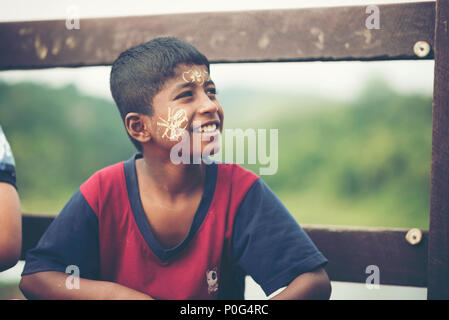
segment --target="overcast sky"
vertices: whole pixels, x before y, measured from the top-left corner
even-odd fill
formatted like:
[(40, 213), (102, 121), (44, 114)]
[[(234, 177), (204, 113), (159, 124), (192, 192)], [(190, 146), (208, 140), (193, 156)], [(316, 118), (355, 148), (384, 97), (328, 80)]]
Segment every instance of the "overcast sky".
[[(386, 78), (393, 88), (405, 92), (421, 92), (431, 94), (433, 87), (433, 61), (387, 61), (385, 62), (318, 62), (296, 63), (224, 64), (213, 65), (211, 71), (212, 77), (216, 83), (219, 91), (234, 86), (268, 90), (316, 93), (325, 96), (340, 98), (348, 98), (355, 94), (368, 77), (376, 75)], [(66, 19), (68, 7), (76, 6), (80, 15), (81, 23), (83, 18), (193, 12), (247, 10), (312, 7), (322, 6), (355, 5), (407, 2), (419, 2), (406, 0), (390, 1), (344, 0), (319, 0), (298, 1), (287, 0), (265, 1), (252, 1), (230, 0), (226, 1), (186, 0), (155, 1), (133, 0), (120, 1), (116, 0), (40, 0), (36, 1), (22, 0), (2, 1), (0, 5), (0, 21), (46, 20), (51, 19)], [(26, 71), (0, 71), (0, 79), (10, 82), (27, 80), (46, 83), (55, 86), (75, 83), (83, 92), (111, 99), (108, 86), (110, 67), (90, 67), (70, 69), (62, 68)]]

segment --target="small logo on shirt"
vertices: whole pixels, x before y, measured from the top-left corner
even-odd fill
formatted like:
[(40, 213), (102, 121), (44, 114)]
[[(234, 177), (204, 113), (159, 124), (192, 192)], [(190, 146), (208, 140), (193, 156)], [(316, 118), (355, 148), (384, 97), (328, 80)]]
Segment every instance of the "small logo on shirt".
[(207, 270), (206, 275), (206, 277), (208, 285), (208, 293), (211, 294), (218, 291), (218, 276), (217, 269), (216, 267), (210, 270)]

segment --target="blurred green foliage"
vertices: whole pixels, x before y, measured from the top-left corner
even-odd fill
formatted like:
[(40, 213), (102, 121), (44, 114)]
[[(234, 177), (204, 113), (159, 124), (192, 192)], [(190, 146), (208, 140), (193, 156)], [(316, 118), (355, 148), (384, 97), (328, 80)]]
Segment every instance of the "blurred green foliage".
[[(281, 105), (270, 99), (269, 107), (264, 105), (264, 94), (259, 93), (261, 103), (252, 105), (251, 114), (269, 114), (269, 118), (265, 118), (261, 121), (244, 119), (234, 126), (238, 127), (279, 128), (279, 167), (277, 175), (262, 176), (300, 223), (317, 224), (428, 228), (429, 209), (432, 104), (430, 96), (414, 95), (402, 95), (395, 92), (381, 79), (371, 79), (353, 101), (331, 101), (317, 97), (280, 96)], [(246, 166), (257, 173), (260, 164)], [(241, 113), (246, 113), (245, 106), (241, 105)]]
[[(399, 94), (390, 89), (382, 80), (372, 79), (353, 101), (334, 101), (314, 96), (245, 90), (241, 88), (222, 90), (218, 97), (225, 109), (225, 128), (274, 128), (279, 130), (279, 164), (277, 174), (263, 177), (300, 223), (307, 223), (428, 228), (431, 139), (431, 96)], [(84, 180), (96, 171), (106, 166), (129, 158), (135, 151), (126, 134), (114, 102), (83, 95), (73, 86), (56, 89), (32, 83), (8, 84), (0, 82), (0, 122), (11, 145), (16, 161), (18, 184), (24, 212), (47, 214), (56, 214)], [(244, 165), (258, 174), (260, 165)]]
[(84, 180), (99, 169), (127, 158), (133, 151), (133, 147), (129, 142), (122, 125), (120, 117), (114, 104), (109, 101), (82, 95), (73, 85), (57, 89), (31, 83), (23, 83), (12, 85), (0, 83), (0, 122), (11, 146), (16, 162), (17, 179), (24, 212), (50, 214), (56, 214)]

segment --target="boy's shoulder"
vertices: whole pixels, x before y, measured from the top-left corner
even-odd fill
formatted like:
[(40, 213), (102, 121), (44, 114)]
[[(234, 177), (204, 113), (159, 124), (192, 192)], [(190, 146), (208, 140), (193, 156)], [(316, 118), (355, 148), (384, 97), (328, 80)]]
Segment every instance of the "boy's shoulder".
[[(82, 195), (96, 213), (100, 212), (100, 208), (108, 199), (116, 202), (125, 201), (128, 195), (127, 184), (125, 173), (125, 160), (121, 162), (111, 165), (99, 170), (92, 175), (81, 185), (80, 190)], [(244, 195), (259, 178), (259, 176), (250, 170), (243, 167), (238, 164), (232, 163), (226, 163), (214, 162), (217, 168), (216, 179), (214, 183), (221, 190), (227, 190), (233, 193)]]
[(81, 186), (81, 188), (88, 188), (97, 187), (100, 185), (106, 186), (117, 182), (124, 177), (124, 161), (110, 165), (101, 169), (97, 171), (88, 178)]
[(105, 199), (120, 199), (119, 195), (124, 187), (126, 191), (126, 184), (124, 170), (124, 161), (111, 165), (97, 171), (88, 178), (80, 187), (80, 192), (95, 212), (99, 213), (99, 208)]
[[(93, 174), (81, 185), (81, 189), (87, 191), (91, 189), (106, 188), (110, 187), (113, 185), (120, 185), (125, 182), (124, 163), (126, 162), (122, 161), (121, 162), (108, 166), (97, 171)], [(250, 170), (243, 167), (238, 164), (232, 163), (227, 163), (215, 162), (218, 168), (217, 180), (220, 182), (224, 180), (228, 180), (233, 184), (246, 181), (253, 182), (260, 178), (259, 176)]]
[(243, 167), (238, 164), (232, 163), (217, 163), (218, 170), (217, 171), (217, 181), (216, 186), (221, 190), (227, 190), (228, 195), (233, 195), (233, 198), (237, 198), (239, 199), (243, 198), (246, 194), (256, 182), (256, 181), (260, 180), (259, 176), (250, 170)]
[(233, 184), (238, 183), (242, 183), (246, 181), (252, 183), (258, 179), (259, 179), (259, 176), (250, 170), (245, 168), (238, 164), (232, 163), (226, 163), (216, 162), (219, 169), (218, 171), (218, 175), (217, 179), (223, 179), (230, 180)]

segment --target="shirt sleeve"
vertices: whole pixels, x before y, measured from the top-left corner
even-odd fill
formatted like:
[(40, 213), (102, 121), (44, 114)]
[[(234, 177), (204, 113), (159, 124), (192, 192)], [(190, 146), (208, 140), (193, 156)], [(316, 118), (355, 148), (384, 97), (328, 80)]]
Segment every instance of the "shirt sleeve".
[(301, 274), (312, 271), (327, 264), (327, 260), (269, 187), (259, 178), (250, 188), (242, 202), (235, 217), (233, 230), (231, 251), (234, 261), (261, 286), (267, 296), (278, 289), (286, 286)]
[(0, 125), (0, 182), (4, 182), (9, 183), (17, 189), (16, 183), (15, 164), (13, 155), (11, 149), (7, 140)]
[(88, 279), (99, 280), (100, 275), (99, 268), (99, 254), (98, 221), (97, 217), (79, 190), (78, 190), (69, 201), (60, 213), (50, 225), (38, 243), (37, 247), (27, 252), (25, 266), (22, 275), (26, 275), (46, 271), (53, 271), (66, 272), (68, 266), (75, 266), (79, 269), (79, 277)]

